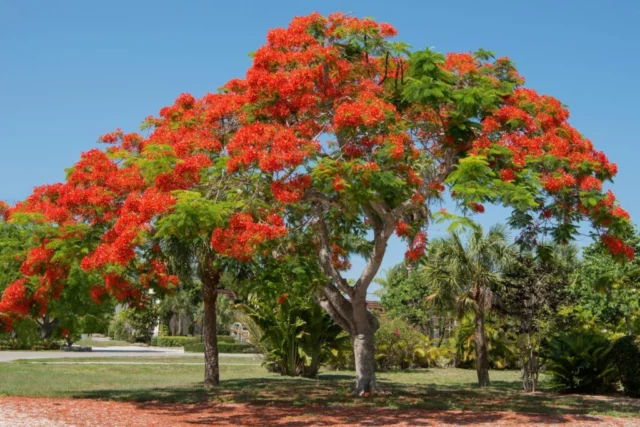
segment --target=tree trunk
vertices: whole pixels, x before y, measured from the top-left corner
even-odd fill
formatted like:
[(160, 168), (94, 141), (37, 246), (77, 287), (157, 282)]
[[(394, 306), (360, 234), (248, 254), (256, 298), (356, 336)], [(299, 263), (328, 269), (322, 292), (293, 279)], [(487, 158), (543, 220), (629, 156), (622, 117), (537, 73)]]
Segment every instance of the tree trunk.
[(488, 356), (484, 322), (484, 312), (478, 311), (475, 316), (475, 333), (476, 355), (476, 363), (478, 382), (480, 387), (485, 387), (490, 385)]
[(628, 316), (625, 316), (625, 321), (627, 329), (628, 334), (629, 336), (633, 336), (634, 334), (634, 330), (630, 315), (626, 315)]
[(379, 391), (376, 384), (375, 369), (375, 352), (374, 335), (377, 328), (372, 323), (370, 318), (371, 314), (367, 312), (365, 299), (360, 297), (361, 301), (353, 301), (353, 316), (355, 333), (352, 335), (353, 349), (355, 360), (356, 377), (355, 386), (353, 393), (354, 396), (369, 396)]
[(204, 303), (203, 330), (205, 362), (205, 372), (204, 385), (210, 387), (219, 385), (219, 370), (216, 321), (216, 310), (217, 288), (220, 278), (219, 272), (211, 265), (202, 266), (202, 278), (201, 276)]
[(42, 340), (49, 339), (52, 335), (54, 330), (58, 323), (59, 322), (57, 318), (50, 320), (48, 314), (45, 314), (40, 321), (36, 320), (37, 325), (40, 327), (40, 335)]

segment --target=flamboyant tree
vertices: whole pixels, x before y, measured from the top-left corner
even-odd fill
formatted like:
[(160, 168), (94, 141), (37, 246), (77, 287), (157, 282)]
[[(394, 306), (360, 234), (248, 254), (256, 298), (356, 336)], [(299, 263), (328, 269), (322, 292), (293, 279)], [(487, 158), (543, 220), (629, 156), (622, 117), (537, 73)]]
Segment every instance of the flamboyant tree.
[[(174, 279), (167, 274), (160, 248), (149, 244), (161, 217), (176, 212), (180, 192), (194, 192), (181, 200), (193, 209), (218, 210), (217, 203), (232, 203), (225, 215), (196, 232), (201, 238), (211, 231), (211, 247), (217, 261), (225, 257), (248, 261), (260, 244), (283, 235), (287, 226), (293, 232), (313, 231), (315, 252), (327, 279), (317, 296), (318, 302), (353, 339), (356, 362), (356, 394), (376, 392), (373, 336), (378, 322), (366, 309), (366, 293), (382, 262), (388, 242), (394, 232), (408, 241), (407, 260), (420, 259), (426, 247), (426, 229), (433, 205), (448, 188), (463, 213), (482, 213), (484, 203), (501, 203), (514, 209), (512, 224), (523, 229), (522, 240), (533, 239), (538, 233), (551, 233), (559, 240), (569, 240), (579, 219), (588, 218), (615, 256), (631, 256), (633, 251), (616, 236), (628, 224), (628, 214), (616, 205), (614, 194), (602, 192), (602, 182), (615, 176), (615, 167), (568, 123), (568, 111), (555, 99), (522, 87), (523, 81), (508, 58), (494, 59), (488, 51), (442, 55), (427, 49), (410, 54), (404, 44), (388, 40), (397, 34), (392, 26), (337, 13), (326, 18), (316, 13), (294, 19), (288, 27), (269, 31), (266, 44), (257, 50), (245, 78), (230, 80), (219, 92), (196, 99), (186, 94), (147, 122), (152, 132), (147, 136), (115, 132), (102, 139), (115, 145), (106, 152), (92, 150), (70, 171), (68, 183), (40, 188), (28, 200), (11, 210), (11, 215), (37, 215), (57, 225), (55, 233), (25, 268), (28, 282), (14, 284), (29, 299), (41, 305), (52, 295), (69, 268), (51, 252), (52, 239), (81, 247), (83, 269), (101, 272), (105, 283), (94, 288), (96, 299), (106, 290), (122, 298), (138, 299), (144, 286), (168, 286)], [(349, 284), (342, 275), (353, 253), (365, 254), (367, 264), (356, 281)], [(203, 206), (187, 201), (197, 193)], [(207, 269), (213, 260), (204, 258)], [(45, 285), (36, 285), (41, 276)]]
[[(262, 200), (252, 196), (262, 183), (248, 174), (228, 175), (221, 159), (226, 123), (224, 109), (216, 93), (199, 100), (185, 94), (180, 96), (172, 106), (162, 109), (158, 118), (149, 117), (144, 124), (151, 130), (146, 137), (136, 134), (125, 134), (118, 130), (102, 137), (101, 141), (112, 145), (105, 151), (93, 150), (83, 154), (81, 160), (69, 170), (66, 182), (37, 188), (31, 196), (7, 211), (7, 216), (17, 223), (39, 223), (45, 231), (38, 245), (27, 253), (20, 269), (23, 275), (5, 290), (0, 306), (6, 323), (13, 317), (46, 313), (49, 303), (60, 296), (73, 266), (77, 263), (96, 280), (89, 294), (98, 303), (111, 294), (119, 301), (135, 305), (146, 304), (150, 288), (159, 291), (171, 290), (178, 278), (167, 270), (167, 259), (175, 255), (175, 240), (179, 240), (183, 258), (192, 266), (202, 285), (205, 307), (205, 384), (212, 385), (219, 383), (215, 307), (221, 265), (211, 241), (214, 229), (226, 235), (218, 246), (226, 251), (233, 247), (241, 260), (248, 260), (261, 242), (284, 235), (284, 221)], [(230, 229), (223, 231), (219, 228), (228, 225)]]
[[(241, 98), (243, 103), (232, 116), (237, 126), (229, 136), (227, 169), (231, 172), (253, 170), (271, 181), (271, 194), (286, 209), (288, 225), (313, 230), (318, 259), (328, 280), (318, 295), (318, 302), (353, 338), (356, 361), (356, 394), (365, 394), (376, 391), (373, 335), (378, 323), (366, 309), (367, 290), (379, 269), (389, 240), (394, 232), (408, 241), (407, 259), (420, 259), (426, 247), (426, 227), (432, 215), (431, 206), (442, 198), (447, 187), (463, 213), (483, 213), (483, 203), (498, 203), (514, 208), (512, 224), (521, 228), (523, 241), (548, 232), (560, 241), (570, 239), (579, 220), (587, 217), (615, 256), (632, 256), (632, 250), (615, 236), (628, 225), (628, 214), (618, 206), (612, 193), (602, 191), (602, 182), (613, 178), (617, 168), (568, 123), (568, 112), (557, 99), (523, 88), (524, 81), (507, 58), (494, 59), (489, 51), (442, 55), (427, 49), (409, 54), (403, 44), (387, 40), (397, 34), (392, 26), (338, 14), (326, 17), (314, 14), (294, 19), (288, 28), (269, 31), (266, 44), (255, 52), (253, 64), (244, 79), (231, 81), (224, 90)], [(357, 280), (350, 284), (343, 276), (352, 253), (365, 253), (367, 263)], [(353, 245), (353, 236), (368, 239), (368, 245)], [(452, 219), (453, 214), (441, 213), (441, 217)]]

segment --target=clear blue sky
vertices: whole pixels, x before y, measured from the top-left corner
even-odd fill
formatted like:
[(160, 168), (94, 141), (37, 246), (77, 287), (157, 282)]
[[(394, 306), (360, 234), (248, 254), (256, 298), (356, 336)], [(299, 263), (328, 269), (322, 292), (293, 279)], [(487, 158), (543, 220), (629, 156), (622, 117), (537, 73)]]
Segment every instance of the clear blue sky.
[[(64, 170), (77, 160), (80, 153), (95, 146), (96, 137), (114, 129), (136, 130), (141, 120), (173, 101), (180, 92), (190, 92), (197, 96), (215, 90), (231, 78), (243, 75), (250, 62), (247, 53), (262, 45), (268, 28), (286, 25), (293, 16), (318, 11), (325, 14), (340, 10), (392, 23), (399, 31), (399, 38), (419, 49), (429, 45), (443, 52), (474, 50), (481, 47), (512, 58), (532, 89), (555, 96), (570, 107), (572, 123), (620, 166), (620, 173), (613, 188), (634, 219), (640, 215), (640, 199), (636, 195), (640, 185), (640, 137), (638, 133), (640, 93), (640, 1), (453, 1), (246, 1), (141, 1), (60, 1), (0, 0), (0, 199), (13, 203), (27, 196), (34, 186), (64, 180)], [(394, 241), (385, 262), (386, 268), (403, 259), (404, 246)], [(501, 210), (489, 210), (482, 220), (488, 225), (503, 220)], [(430, 235), (442, 235), (442, 228), (436, 227)]]

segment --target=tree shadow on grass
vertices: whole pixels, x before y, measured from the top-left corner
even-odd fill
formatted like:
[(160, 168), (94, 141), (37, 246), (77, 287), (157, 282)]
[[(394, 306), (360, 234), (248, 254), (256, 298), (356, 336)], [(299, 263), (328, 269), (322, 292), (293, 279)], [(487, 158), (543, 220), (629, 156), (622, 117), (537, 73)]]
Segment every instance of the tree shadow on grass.
[[(339, 424), (382, 425), (403, 422), (409, 425), (431, 425), (435, 423), (468, 424), (491, 424), (506, 417), (518, 417), (514, 422), (529, 424), (544, 422), (558, 424), (579, 421), (598, 421), (588, 413), (609, 413), (640, 417), (640, 399), (615, 399), (592, 396), (560, 395), (546, 392), (526, 394), (508, 382), (498, 382), (486, 389), (462, 385), (444, 385), (406, 384), (381, 379), (380, 385), (388, 394), (366, 399), (353, 398), (350, 394), (352, 375), (329, 374), (312, 379), (280, 377), (223, 380), (219, 389), (208, 390), (197, 384), (185, 387), (169, 388), (100, 390), (79, 393), (72, 397), (134, 402), (138, 408), (179, 417), (189, 417), (188, 423), (199, 424), (255, 425), (257, 419), (263, 425), (330, 425)], [(248, 411), (253, 414), (243, 422), (243, 414)], [(252, 423), (244, 422), (251, 419)]]

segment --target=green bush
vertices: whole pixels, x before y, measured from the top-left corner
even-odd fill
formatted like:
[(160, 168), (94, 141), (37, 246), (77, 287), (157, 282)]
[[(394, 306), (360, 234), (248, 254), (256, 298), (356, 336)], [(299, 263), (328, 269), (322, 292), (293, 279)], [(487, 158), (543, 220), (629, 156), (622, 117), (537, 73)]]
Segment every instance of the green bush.
[(161, 336), (157, 337), (153, 337), (151, 341), (151, 346), (166, 347), (182, 347), (187, 344), (200, 342), (199, 337), (177, 336)]
[[(250, 344), (244, 343), (236, 343), (218, 342), (218, 349), (219, 353), (253, 353), (257, 350)], [(184, 352), (200, 353), (204, 353), (204, 343), (200, 342), (196, 342), (194, 343), (189, 343), (184, 345)]]
[(640, 338), (633, 336), (626, 336), (619, 339), (614, 343), (611, 354), (612, 355), (611, 362), (616, 369), (617, 375), (623, 387), (625, 394), (634, 397), (640, 397)]
[(407, 369), (413, 366), (424, 367), (428, 367), (428, 359), (427, 355), (424, 351), (428, 343), (428, 338), (399, 318), (390, 320), (381, 320), (381, 327), (376, 333), (375, 338), (376, 352), (375, 356), (378, 368), (381, 370), (396, 369)]
[(109, 326), (108, 335), (112, 339), (120, 341), (134, 342), (132, 331), (127, 320), (127, 310), (122, 310), (113, 318)]
[(615, 379), (615, 369), (611, 363), (611, 357), (612, 343), (607, 337), (597, 332), (585, 330), (574, 330), (554, 336), (547, 344), (544, 349), (544, 354), (546, 361), (546, 371), (552, 375), (552, 380), (557, 386), (565, 391), (584, 393), (593, 393), (604, 392), (612, 389)]
[(0, 350), (31, 350), (35, 351), (42, 350), (58, 350), (62, 344), (62, 340), (53, 338), (47, 339), (42, 339), (40, 329), (33, 319), (27, 319), (14, 322), (14, 328), (12, 334), (3, 334), (0, 338)]
[(157, 310), (151, 306), (134, 309), (127, 308), (120, 311), (111, 321), (108, 333), (109, 337), (116, 340), (132, 342), (142, 342), (147, 344), (151, 343), (153, 331), (157, 322)]
[[(151, 346), (166, 347), (182, 347), (188, 344), (197, 343), (201, 343), (201, 337), (181, 336), (160, 336), (158, 337), (153, 337), (151, 341)], [(233, 344), (237, 343), (234, 337), (228, 336), (218, 336), (218, 343), (224, 343)]]

